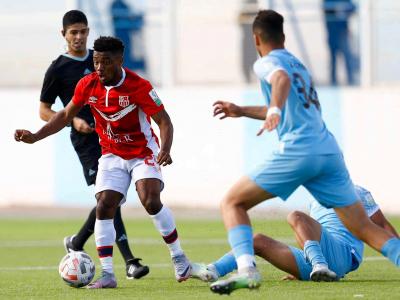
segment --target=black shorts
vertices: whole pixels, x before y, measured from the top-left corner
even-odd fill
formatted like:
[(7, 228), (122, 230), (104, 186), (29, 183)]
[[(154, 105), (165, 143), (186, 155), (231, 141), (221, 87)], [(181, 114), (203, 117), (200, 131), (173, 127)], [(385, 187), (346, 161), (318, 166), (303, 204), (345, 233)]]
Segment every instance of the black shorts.
[(94, 132), (90, 134), (82, 134), (73, 129), (72, 128), (70, 136), (72, 144), (78, 156), (82, 166), (87, 185), (95, 184), (98, 168), (98, 161), (101, 156), (101, 147), (99, 144), (99, 139), (98, 134)]

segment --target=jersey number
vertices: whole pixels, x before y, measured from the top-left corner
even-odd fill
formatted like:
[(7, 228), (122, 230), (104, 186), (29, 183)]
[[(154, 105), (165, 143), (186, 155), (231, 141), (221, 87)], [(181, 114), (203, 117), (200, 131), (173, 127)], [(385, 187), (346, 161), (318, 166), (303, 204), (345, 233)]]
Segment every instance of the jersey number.
[(314, 104), (319, 111), (320, 109), (320, 105), (316, 91), (312, 82), (310, 87), (307, 92), (307, 88), (306, 83), (305, 81), (301, 75), (297, 73), (293, 73), (294, 84), (297, 89), (298, 92), (304, 103), (303, 106), (307, 109), (309, 108), (311, 104)]
[(146, 165), (151, 166), (155, 166), (154, 161), (153, 162), (154, 157), (153, 156), (149, 156), (145, 158), (144, 161)]

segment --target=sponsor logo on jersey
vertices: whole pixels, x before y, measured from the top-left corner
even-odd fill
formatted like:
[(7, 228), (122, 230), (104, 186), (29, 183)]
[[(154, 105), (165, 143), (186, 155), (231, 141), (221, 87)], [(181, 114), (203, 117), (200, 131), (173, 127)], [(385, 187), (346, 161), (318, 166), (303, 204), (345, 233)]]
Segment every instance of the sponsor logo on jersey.
[(162, 104), (161, 100), (154, 89), (152, 89), (149, 93), (150, 96), (157, 106), (163, 105)]
[(130, 104), (129, 100), (129, 96), (119, 96), (119, 105), (124, 108), (128, 106)]
[(111, 126), (108, 122), (107, 124), (107, 128), (105, 131), (103, 128), (103, 134), (107, 136), (107, 138), (115, 143), (129, 143), (134, 141), (132, 136), (128, 134), (116, 134), (112, 131)]
[(84, 71), (84, 75), (87, 75), (92, 73), (92, 71), (86, 68)]
[(89, 176), (95, 175), (93, 174), (96, 174), (96, 171), (91, 169), (90, 168), (88, 172)]
[(97, 102), (97, 98), (94, 96), (90, 96), (88, 100), (90, 104), (91, 103), (96, 103)]

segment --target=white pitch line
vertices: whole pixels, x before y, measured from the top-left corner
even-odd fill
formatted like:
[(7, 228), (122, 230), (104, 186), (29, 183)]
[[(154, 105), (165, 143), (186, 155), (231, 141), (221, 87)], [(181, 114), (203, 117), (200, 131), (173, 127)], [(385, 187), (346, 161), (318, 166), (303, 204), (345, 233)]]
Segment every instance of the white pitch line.
[(366, 261), (381, 261), (386, 260), (388, 259), (382, 256), (371, 256), (369, 257), (364, 257), (363, 260)]
[[(0, 267), (0, 272), (13, 271), (41, 271), (56, 270), (59, 268), (56, 266), (33, 266), (29, 267)], [(150, 268), (170, 268), (172, 267), (171, 263), (157, 263), (153, 264), (148, 264)], [(368, 257), (364, 257), (363, 260), (366, 261), (382, 261), (387, 259), (381, 256), (370, 256)], [(115, 265), (116, 270), (117, 269), (125, 269), (125, 265), (117, 264), (119, 265)], [(263, 264), (269, 264), (267, 261), (261, 260), (257, 262)]]
[[(33, 266), (29, 267), (0, 267), (0, 272), (11, 271), (41, 271), (54, 270), (58, 270), (58, 266)], [(165, 268), (169, 267), (173, 268), (171, 263), (156, 263), (154, 264), (149, 264), (147, 265), (151, 268)], [(125, 269), (125, 265), (118, 264), (113, 266), (117, 269)]]
[[(63, 246), (61, 238), (60, 240), (45, 240), (7, 241), (0, 241), (0, 248), (16, 248), (39, 247), (41, 248), (46, 247), (58, 247)], [(183, 238), (180, 242), (185, 245), (228, 245), (228, 240), (219, 238), (211, 239), (185, 239)], [(130, 244), (135, 245), (160, 245), (165, 243), (161, 238), (129, 238)], [(295, 239), (291, 238), (278, 238), (276, 239), (284, 243), (295, 243)], [(90, 244), (94, 244), (92, 241)]]

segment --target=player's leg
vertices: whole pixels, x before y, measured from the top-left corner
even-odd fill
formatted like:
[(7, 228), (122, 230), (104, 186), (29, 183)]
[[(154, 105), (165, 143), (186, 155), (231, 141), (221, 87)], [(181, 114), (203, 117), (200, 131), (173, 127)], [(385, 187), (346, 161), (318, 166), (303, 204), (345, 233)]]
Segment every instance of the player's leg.
[(114, 226), (114, 217), (119, 205), (125, 201), (127, 192), (131, 181), (131, 176), (129, 171), (125, 165), (125, 161), (121, 158), (112, 154), (108, 154), (101, 157), (99, 161), (99, 170), (97, 176), (95, 189), (97, 202), (95, 227), (94, 232), (96, 245), (102, 268), (102, 272), (101, 277), (87, 287), (90, 288), (115, 288), (117, 284), (115, 278), (113, 270), (113, 247), (116, 237), (116, 232)]
[[(254, 237), (254, 247), (256, 255), (263, 258), (269, 262), (277, 268), (285, 272), (290, 274), (299, 279), (301, 279), (301, 271), (298, 264), (295, 256), (293, 252), (290, 247), (283, 243), (273, 239), (265, 235), (261, 234), (256, 234)], [(308, 266), (307, 271), (310, 267)]]
[(217, 260), (207, 265), (202, 263), (192, 263), (192, 268), (191, 277), (206, 282), (215, 282), (219, 278), (224, 276), (232, 272), (237, 269), (237, 265), (235, 257), (231, 251), (225, 254)]
[(305, 183), (304, 185), (319, 202), (326, 207), (334, 207), (337, 214), (343, 223), (353, 234), (390, 259), (395, 265), (400, 266), (400, 239), (396, 238), (392, 234), (373, 223), (368, 217), (356, 193), (343, 159), (343, 155), (327, 155), (323, 156), (315, 157), (314, 160), (319, 162), (323, 171), (320, 175)]
[(331, 276), (327, 278), (323, 278), (327, 275), (322, 274), (322, 278), (314, 280), (315, 281), (336, 281), (343, 277), (348, 273), (358, 268), (359, 264), (359, 261), (357, 257), (357, 253), (355, 249), (358, 248), (358, 243), (362, 243), (351, 238), (352, 243), (343, 238), (343, 232), (339, 233), (334, 231), (329, 230), (322, 226), (321, 229), (321, 236), (319, 242), (324, 256), (329, 266), (330, 270), (336, 274), (336, 277)]
[(333, 281), (338, 279), (336, 273), (330, 270), (328, 263), (323, 253), (320, 243), (322, 228), (318, 222), (303, 212), (295, 211), (288, 215), (287, 220), (289, 224), (292, 228), (295, 234), (296, 239), (301, 248), (304, 250), (305, 257), (311, 262), (312, 267), (312, 271), (310, 275), (311, 280), (316, 281)]
[(261, 279), (255, 265), (253, 238), (253, 234), (247, 210), (262, 202), (267, 199), (274, 197), (248, 177), (246, 176), (240, 179), (228, 192), (222, 201), (220, 207), (221, 212), (225, 226), (228, 232), (228, 239), (233, 253), (235, 257), (238, 269), (238, 275), (235, 275), (231, 278), (233, 283), (225, 287), (228, 283), (227, 281), (217, 282), (211, 286), (212, 291), (218, 293), (229, 293), (233, 290), (239, 288), (257, 288), (260, 284)]
[(114, 219), (114, 225), (116, 233), (116, 243), (122, 255), (126, 265), (126, 273), (127, 279), (139, 279), (149, 273), (149, 267), (145, 266), (140, 263), (141, 258), (135, 258), (129, 246), (126, 230), (122, 219), (121, 212), (121, 207), (119, 206), (116, 211)]
[(369, 219), (360, 202), (357, 202), (351, 205), (343, 207), (336, 207), (335, 210), (337, 214), (343, 223), (353, 234), (386, 257), (397, 266), (400, 267), (400, 239), (396, 237), (391, 233), (378, 226)]
[(130, 173), (131, 173), (136, 186), (137, 193), (142, 204), (152, 219), (155, 226), (160, 233), (169, 249), (175, 269), (175, 276), (178, 282), (184, 281), (189, 278), (191, 269), (190, 263), (183, 251), (180, 244), (174, 218), (172, 213), (167, 206), (162, 204), (160, 197), (161, 189), (162, 191), (164, 185), (160, 166), (157, 164), (155, 156), (144, 159), (134, 159), (129, 162)]
[[(266, 260), (279, 269), (301, 280), (309, 280), (309, 275), (311, 271), (311, 265), (307, 262), (305, 257), (300, 249), (288, 246), (267, 236), (260, 234), (256, 234), (254, 237), (254, 250), (256, 255)], [(244, 287), (242, 285), (249, 284), (237, 278), (240, 278), (240, 273), (224, 280), (220, 280), (210, 285), (211, 290), (220, 294), (230, 294), (233, 290)], [(222, 276), (228, 272), (232, 272), (235, 268), (235, 259), (232, 253), (230, 251), (217, 261), (207, 266), (208, 271), (213, 270), (213, 266), (217, 271), (216, 275)]]
[(154, 178), (147, 178), (136, 181), (136, 188), (141, 202), (144, 207), (153, 220), (154, 225), (160, 233), (169, 249), (170, 253), (175, 269), (175, 275), (178, 282), (184, 281), (189, 278), (191, 268), (189, 260), (186, 257), (181, 247), (173, 215), (169, 208), (161, 203), (160, 196), (162, 182), (158, 179)]
[(347, 78), (347, 81), (349, 85), (353, 85), (354, 83), (354, 58), (351, 49), (349, 41), (349, 31), (347, 27), (346, 28), (342, 28), (341, 27), (339, 35), (340, 33), (339, 46), (342, 54), (343, 54), (342, 58), (343, 57), (345, 65)]
[[(309, 162), (302, 158), (292, 157), (288, 157), (281, 155), (274, 155), (273, 158), (268, 160), (262, 165), (249, 175), (241, 178), (229, 191), (221, 203), (221, 211), (226, 228), (228, 232), (228, 239), (237, 262), (238, 270), (238, 275), (234, 275), (231, 281), (236, 281), (238, 284), (230, 284), (229, 287), (242, 288), (256, 288), (260, 285), (261, 279), (255, 265), (253, 241), (253, 235), (247, 210), (264, 201), (272, 198), (276, 196), (286, 199), (302, 182), (304, 176), (308, 176)], [(220, 291), (227, 291), (224, 288)], [(215, 286), (219, 285), (218, 281)]]
[(87, 219), (81, 228), (78, 232), (78, 233), (71, 236), (66, 236), (64, 239), (64, 245), (65, 249), (67, 252), (74, 251), (84, 251), (84, 249), (83, 248), (86, 242), (94, 232), (94, 227), (96, 219), (96, 207), (94, 207), (90, 212)]
[(327, 26), (328, 34), (328, 42), (330, 58), (330, 84), (333, 85), (337, 85), (337, 59), (338, 45), (337, 32), (336, 25), (332, 24), (328, 24)]
[[(88, 186), (95, 184), (98, 170), (98, 161), (101, 156), (101, 148), (98, 141), (98, 136), (96, 133), (86, 134), (82, 134), (73, 130), (72, 130), (70, 135), (71, 141), (81, 163), (85, 179)], [(67, 252), (72, 251), (82, 251), (86, 242), (93, 233), (96, 219), (96, 207), (94, 207), (89, 214), (87, 219), (77, 234), (70, 236), (64, 237), (64, 246)]]
[(95, 194), (98, 201), (96, 212), (96, 220), (94, 233), (95, 237), (96, 246), (102, 269), (101, 277), (87, 286), (91, 289), (106, 288), (115, 288), (117, 284), (114, 273), (113, 266), (113, 245), (115, 241), (116, 235), (113, 218), (120, 203), (124, 196), (123, 194), (112, 190), (106, 190)]
[(274, 196), (267, 192), (248, 177), (242, 177), (228, 192), (220, 204), (220, 208), (225, 226), (228, 231), (228, 239), (237, 262), (239, 272), (244, 271), (255, 266), (253, 239), (253, 235), (249, 217), (246, 211), (267, 199), (274, 197)]
[[(297, 262), (296, 256), (293, 252), (290, 247), (280, 242), (262, 234), (254, 234), (254, 250), (256, 255), (266, 260), (279, 269), (288, 273), (299, 279), (303, 279), (300, 275), (299, 266)], [(215, 278), (223, 277), (237, 269), (237, 266), (235, 258), (232, 252), (228, 252), (222, 257), (206, 266), (202, 266), (201, 264), (197, 264), (199, 269), (191, 276), (207, 282), (215, 281)], [(310, 264), (307, 268), (305, 280), (309, 280), (309, 274), (311, 270)], [(301, 261), (305, 261), (304, 255), (302, 253), (298, 255), (302, 257)]]

